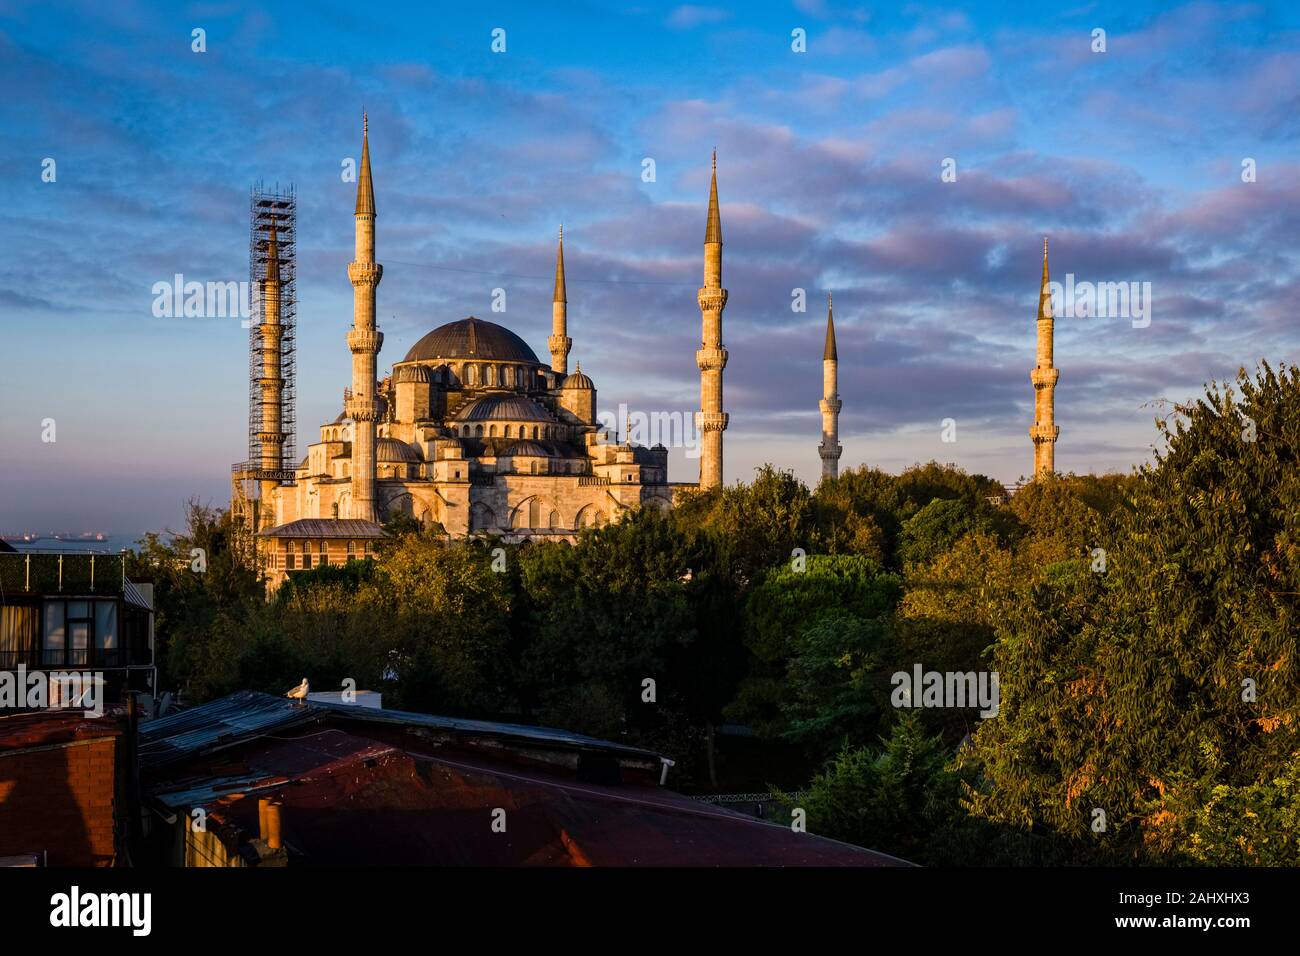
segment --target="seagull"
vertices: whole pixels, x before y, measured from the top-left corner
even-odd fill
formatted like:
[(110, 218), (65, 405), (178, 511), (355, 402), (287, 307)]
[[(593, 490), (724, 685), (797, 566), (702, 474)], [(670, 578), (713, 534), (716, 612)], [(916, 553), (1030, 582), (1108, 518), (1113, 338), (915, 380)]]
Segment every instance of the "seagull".
[(299, 685), (287, 692), (285, 697), (301, 701), (307, 698), (309, 690), (309, 684), (308, 679), (304, 677)]

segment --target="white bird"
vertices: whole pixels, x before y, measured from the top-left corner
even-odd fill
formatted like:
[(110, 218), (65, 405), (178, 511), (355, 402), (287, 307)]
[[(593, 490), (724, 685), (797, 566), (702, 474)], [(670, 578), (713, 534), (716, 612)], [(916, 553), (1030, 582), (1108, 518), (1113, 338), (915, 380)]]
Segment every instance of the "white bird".
[(298, 700), (304, 700), (308, 697), (309, 689), (309, 684), (308, 679), (304, 677), (300, 684), (287, 692), (285, 697)]

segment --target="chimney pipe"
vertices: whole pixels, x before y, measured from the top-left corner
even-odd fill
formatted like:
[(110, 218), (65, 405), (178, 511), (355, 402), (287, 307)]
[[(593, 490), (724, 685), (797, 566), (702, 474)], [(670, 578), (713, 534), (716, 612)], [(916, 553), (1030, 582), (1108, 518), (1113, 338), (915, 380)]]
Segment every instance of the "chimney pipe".
[(263, 832), (263, 839), (269, 849), (276, 850), (282, 848), (281, 829), (281, 818), (282, 798), (269, 798), (259, 803), (259, 812), (261, 808), (261, 804), (265, 804), (265, 822)]

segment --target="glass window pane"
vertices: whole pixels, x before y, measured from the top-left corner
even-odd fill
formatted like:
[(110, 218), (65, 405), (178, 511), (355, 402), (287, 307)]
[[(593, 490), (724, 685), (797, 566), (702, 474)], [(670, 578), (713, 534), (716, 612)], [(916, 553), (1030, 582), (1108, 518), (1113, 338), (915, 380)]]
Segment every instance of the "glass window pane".
[(69, 666), (84, 666), (88, 664), (88, 648), (90, 632), (89, 622), (70, 622), (68, 626), (69, 644)]
[(65, 663), (66, 634), (65, 627), (65, 604), (60, 601), (46, 601), (44, 611), (43, 652), (42, 662), (47, 665), (61, 665)]
[(89, 619), (90, 613), (89, 602), (85, 601), (70, 601), (67, 605), (67, 616), (69, 620), (78, 619)]
[(95, 624), (95, 639), (97, 648), (107, 650), (118, 648), (117, 609), (117, 603), (113, 601), (96, 601), (95, 606), (96, 619)]

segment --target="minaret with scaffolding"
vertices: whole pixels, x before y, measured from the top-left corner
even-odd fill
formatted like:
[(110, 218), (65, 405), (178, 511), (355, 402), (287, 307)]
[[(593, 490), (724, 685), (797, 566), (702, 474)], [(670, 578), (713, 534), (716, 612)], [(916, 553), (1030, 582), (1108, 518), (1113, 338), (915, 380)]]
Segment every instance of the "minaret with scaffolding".
[(248, 560), (254, 558), (256, 533), (277, 523), (273, 498), (276, 486), (293, 480), (296, 457), (295, 381), (296, 377), (295, 333), (296, 329), (296, 195), (293, 187), (268, 189), (260, 183), (250, 191), (249, 415), (247, 460), (232, 466), (232, 509), (238, 546)]

